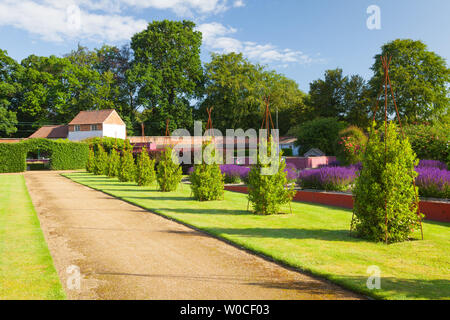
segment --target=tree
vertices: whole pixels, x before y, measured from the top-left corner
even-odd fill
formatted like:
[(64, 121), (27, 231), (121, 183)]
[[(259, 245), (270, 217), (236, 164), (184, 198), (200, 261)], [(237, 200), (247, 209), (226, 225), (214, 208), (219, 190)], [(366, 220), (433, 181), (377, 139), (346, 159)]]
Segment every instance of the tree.
[(86, 171), (92, 173), (93, 173), (94, 169), (95, 155), (94, 151), (92, 147), (90, 147), (89, 150), (89, 154), (88, 159), (86, 163)]
[[(422, 42), (409, 39), (397, 39), (382, 46), (381, 53), (374, 57), (375, 61), (371, 69), (374, 73), (370, 83), (372, 91), (372, 96), (376, 97), (384, 81), (384, 73), (380, 57), (385, 56), (392, 57), (389, 71), (389, 75), (401, 118), (405, 119), (409, 122), (416, 122), (433, 121), (448, 113), (449, 107), (449, 91), (450, 71), (446, 64), (445, 60), (434, 52), (428, 50), (427, 46)], [(395, 115), (395, 107), (390, 100), (388, 106), (388, 111), (390, 115)], [(384, 113), (380, 109), (380, 117), (384, 117)]]
[(162, 192), (168, 192), (175, 191), (181, 181), (182, 177), (182, 169), (180, 165), (172, 159), (172, 153), (173, 149), (168, 147), (162, 152), (160, 160), (157, 166), (157, 181), (160, 188)]
[(93, 165), (93, 173), (96, 175), (106, 175), (108, 172), (108, 156), (103, 147), (99, 145), (96, 152)]
[(108, 177), (117, 177), (119, 173), (120, 165), (120, 155), (118, 151), (117, 150), (117, 146), (115, 145), (110, 151), (108, 162), (108, 168), (107, 173)]
[(134, 52), (134, 60), (130, 78), (136, 85), (138, 89), (138, 103), (147, 109), (152, 109), (152, 122), (145, 126), (154, 133), (161, 134), (165, 128), (165, 122), (168, 117), (171, 121), (171, 130), (179, 128), (189, 128), (193, 126), (192, 111), (188, 100), (199, 97), (203, 80), (203, 72), (200, 57), (200, 48), (202, 40), (202, 34), (195, 30), (195, 24), (190, 21), (165, 21), (155, 21), (149, 24), (146, 30), (136, 34), (132, 37), (131, 46)]
[[(208, 164), (205, 160), (203, 163), (194, 165), (194, 170), (190, 176), (191, 186), (193, 194), (195, 199), (201, 201), (223, 200), (224, 194), (224, 176), (221, 171), (220, 166), (211, 158)], [(214, 148), (214, 144), (208, 143), (203, 146), (203, 150), (206, 151), (214, 158), (216, 154), (215, 150), (207, 150), (209, 148)]]
[[(354, 202), (352, 227), (359, 236), (374, 241), (384, 241), (393, 242), (405, 241), (409, 238), (413, 230), (418, 227), (420, 217), (417, 214), (417, 206), (415, 202), (415, 193), (413, 181), (417, 175), (413, 167), (419, 163), (407, 139), (401, 139), (398, 134), (398, 129), (394, 123), (389, 123), (387, 130), (387, 136), (384, 136), (384, 129), (376, 130), (374, 125), (371, 130), (370, 137), (362, 162), (362, 168), (356, 180), (353, 192)], [(385, 139), (387, 144), (385, 150)]]
[[(286, 170), (285, 172), (286, 163), (281, 158), (280, 153), (276, 159), (278, 163), (278, 168), (269, 174), (263, 174), (262, 169), (267, 169), (270, 164), (264, 164), (259, 157), (256, 165), (252, 166), (249, 174), (248, 193), (249, 200), (252, 204), (256, 214), (266, 215), (279, 214), (281, 206), (290, 202), (295, 194), (294, 184), (289, 184)], [(267, 156), (270, 158), (274, 156), (272, 153), (276, 148), (274, 144), (270, 142), (271, 138), (267, 144)]]
[(369, 124), (369, 120), (371, 115), (371, 101), (369, 97), (369, 89), (364, 79), (358, 75), (348, 76), (344, 76), (341, 68), (331, 70), (325, 70), (324, 80), (320, 79), (313, 81), (310, 85), (310, 89), (308, 98), (306, 102), (310, 110), (309, 118), (312, 119), (316, 117), (334, 117), (360, 127), (365, 127)]
[(9, 136), (17, 131), (17, 123), (16, 113), (10, 110), (11, 101), (14, 97), (18, 89), (18, 84), (15, 78), (15, 74), (19, 66), (14, 60), (7, 55), (7, 52), (0, 49), (0, 136)]
[(268, 71), (258, 64), (252, 64), (240, 54), (232, 53), (222, 55), (212, 54), (212, 61), (205, 66), (205, 76), (206, 80), (205, 91), (206, 96), (200, 105), (199, 112), (200, 117), (205, 117), (207, 108), (214, 107), (213, 120), (214, 126), (223, 131), (230, 128), (239, 129), (260, 128), (260, 119), (265, 109), (265, 97), (270, 95), (274, 121), (276, 122), (275, 110), (279, 110), (279, 127), (282, 134), (286, 133), (290, 127), (301, 120), (305, 111), (304, 94), (298, 87), (297, 83), (274, 71)]
[(124, 150), (123, 150), (120, 162), (120, 166), (118, 175), (119, 181), (124, 182), (133, 182), (135, 179), (135, 164), (132, 151), (132, 147), (127, 139), (126, 142)]
[(155, 161), (150, 159), (146, 148), (144, 147), (138, 157), (136, 168), (136, 176), (135, 180), (139, 186), (147, 186), (153, 183), (156, 179), (156, 175), (154, 167), (155, 165)]
[(326, 154), (329, 155), (336, 155), (337, 141), (339, 132), (345, 128), (346, 124), (334, 118), (317, 118), (315, 119), (304, 123), (292, 129), (289, 134), (297, 137), (297, 141), (296, 144), (300, 147), (299, 154), (304, 154), (312, 148), (318, 148)]

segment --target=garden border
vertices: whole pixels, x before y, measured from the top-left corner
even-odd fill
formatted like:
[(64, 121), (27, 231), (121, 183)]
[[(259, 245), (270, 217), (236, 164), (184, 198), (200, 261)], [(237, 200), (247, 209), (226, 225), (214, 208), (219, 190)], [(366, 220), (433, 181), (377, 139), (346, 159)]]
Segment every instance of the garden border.
[[(342, 208), (353, 209), (353, 198), (351, 194), (310, 190), (298, 190), (293, 199), (295, 201), (312, 203), (338, 207)], [(427, 220), (450, 223), (450, 202), (426, 199), (421, 199), (419, 204), (421, 212), (425, 214)], [(247, 186), (229, 186), (225, 186), (225, 190), (234, 192), (247, 193)]]

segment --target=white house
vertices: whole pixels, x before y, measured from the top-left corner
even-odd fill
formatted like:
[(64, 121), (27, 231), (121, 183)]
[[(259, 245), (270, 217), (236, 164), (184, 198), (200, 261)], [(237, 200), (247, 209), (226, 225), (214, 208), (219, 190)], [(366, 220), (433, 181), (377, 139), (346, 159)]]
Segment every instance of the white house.
[(279, 140), (279, 145), (281, 150), (285, 150), (290, 149), (292, 152), (292, 156), (299, 156), (299, 151), (300, 147), (295, 145), (297, 138), (293, 137), (280, 137)]
[(122, 139), (126, 139), (126, 126), (116, 111), (112, 109), (108, 110), (81, 111), (68, 125), (68, 140), (77, 141), (93, 137), (109, 137)]

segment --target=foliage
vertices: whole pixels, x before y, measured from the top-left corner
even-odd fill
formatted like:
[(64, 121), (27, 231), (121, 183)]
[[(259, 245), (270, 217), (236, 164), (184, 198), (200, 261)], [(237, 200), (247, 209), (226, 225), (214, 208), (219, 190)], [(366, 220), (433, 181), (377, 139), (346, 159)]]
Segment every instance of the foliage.
[(175, 191), (181, 181), (182, 177), (182, 170), (180, 166), (177, 162), (174, 162), (175, 159), (172, 158), (172, 153), (173, 149), (168, 147), (162, 152), (160, 160), (157, 166), (157, 181), (160, 188), (162, 192), (168, 192)]
[(420, 124), (405, 126), (405, 133), (408, 137), (414, 151), (420, 159), (427, 159), (438, 160), (446, 163), (450, 166), (450, 123), (435, 123), (434, 125)]
[(389, 243), (408, 240), (413, 229), (417, 227), (419, 221), (418, 210), (415, 200), (415, 190), (412, 182), (418, 174), (413, 169), (418, 162), (409, 142), (408, 139), (401, 139), (398, 134), (397, 129), (394, 123), (390, 123), (387, 128), (387, 137), (382, 130), (376, 130), (374, 124), (371, 130), (370, 139), (367, 144), (367, 148), (362, 161), (362, 168), (357, 178), (353, 192), (354, 198), (354, 206), (353, 211), (356, 219), (351, 223), (359, 236), (374, 241), (385, 241), (385, 234)]
[(131, 182), (135, 181), (135, 169), (136, 171), (132, 150), (132, 148), (127, 139), (125, 145), (120, 161), (120, 164), (118, 176), (119, 181), (124, 182)]
[(418, 175), (416, 182), (416, 186), (418, 187), (420, 196), (427, 197), (439, 198), (450, 199), (450, 171), (436, 167), (424, 166), (420, 166), (416, 168)]
[(0, 172), (21, 172), (26, 170), (26, 157), (28, 152), (33, 152), (37, 150), (46, 151), (51, 154), (50, 168), (53, 170), (66, 170), (81, 169), (86, 167), (86, 163), (89, 155), (89, 148), (87, 144), (62, 140), (53, 140), (38, 138), (36, 139), (28, 139), (18, 143), (10, 143), (0, 144)]
[(89, 148), (89, 155), (86, 164), (86, 171), (92, 173), (93, 173), (94, 169), (95, 157), (95, 153), (93, 149), (94, 148)]
[(326, 154), (329, 155), (334, 155), (336, 151), (336, 141), (341, 130), (345, 128), (345, 124), (334, 118), (318, 118), (307, 122), (306, 122), (292, 129), (291, 133), (297, 137), (297, 140), (296, 144), (300, 147), (299, 154), (304, 154), (312, 148), (318, 148)]
[(362, 155), (364, 151), (365, 144), (367, 143), (367, 137), (363, 131), (359, 128), (355, 126), (351, 126), (347, 128), (340, 131), (338, 137), (336, 155), (339, 160), (342, 164), (349, 165), (359, 163), (362, 159)]
[[(209, 164), (203, 161), (203, 163), (194, 165), (194, 170), (190, 176), (191, 186), (194, 198), (195, 199), (200, 201), (204, 201), (223, 200), (224, 194), (224, 176), (221, 171), (220, 167), (217, 163), (213, 161)], [(204, 150), (213, 145), (209, 144), (203, 146), (203, 150)], [(211, 156), (214, 157), (216, 153), (215, 154), (215, 150), (211, 151)]]
[(333, 70), (325, 70), (324, 79), (320, 79), (313, 81), (310, 85), (309, 95), (306, 102), (309, 108), (310, 113), (309, 118), (324, 117), (333, 117), (351, 124), (364, 127), (368, 124), (370, 109), (369, 93), (367, 85), (364, 79), (357, 75), (349, 77), (343, 75), (343, 70), (338, 68)]
[(18, 90), (18, 84), (15, 78), (15, 74), (19, 66), (13, 59), (8, 56), (6, 51), (0, 49), (0, 136), (9, 136), (17, 131), (17, 127), (18, 121), (17, 122), (16, 112), (11, 111), (10, 108), (11, 102)]
[(121, 163), (121, 159), (120, 154), (117, 150), (116, 148), (112, 148), (110, 151), (108, 159), (108, 163), (107, 174), (110, 177), (117, 177), (119, 173)]
[(351, 190), (352, 185), (356, 177), (356, 173), (357, 171), (355, 167), (334, 167), (325, 167), (316, 169), (306, 170), (301, 171), (299, 174), (298, 182), (300, 186), (305, 189), (313, 189), (329, 191), (347, 191)]
[[(199, 116), (203, 117), (207, 114), (205, 109), (214, 106), (213, 119), (216, 128), (223, 131), (232, 128), (238, 128), (247, 129), (260, 127), (259, 119), (265, 109), (264, 96), (270, 95), (270, 103), (279, 110), (279, 126), (282, 135), (300, 119), (305, 110), (303, 101), (305, 94), (298, 87), (297, 83), (280, 74), (273, 71), (268, 71), (263, 67), (257, 64), (253, 64), (248, 60), (244, 58), (242, 54), (231, 53), (221, 55), (213, 54), (211, 62), (205, 65), (206, 89), (206, 99), (200, 104)], [(275, 119), (275, 108), (271, 108)]]
[(267, 169), (271, 164), (264, 164), (258, 156), (258, 164), (253, 165), (249, 173), (248, 186), (248, 194), (249, 200), (252, 204), (255, 214), (270, 215), (280, 213), (281, 206), (290, 202), (295, 194), (294, 184), (289, 184), (290, 181), (287, 178), (287, 173), (285, 170), (286, 165), (279, 154), (271, 154), (276, 152), (276, 148), (271, 139), (270, 138), (268, 143), (260, 145), (260, 148), (267, 149), (267, 157), (271, 158), (272, 156), (278, 163), (278, 167), (276, 171), (264, 176), (262, 169)]
[(0, 173), (18, 172), (22, 172), (26, 170), (26, 155), (27, 153), (25, 145), (22, 143), (0, 143)]
[(421, 160), (420, 159), (419, 164), (416, 168), (428, 168), (428, 167), (441, 169), (442, 170), (447, 170), (448, 168), (447, 164), (437, 160)]
[(155, 181), (156, 177), (155, 168), (155, 160), (150, 160), (148, 153), (146, 148), (144, 147), (141, 152), (137, 159), (136, 172), (136, 178), (135, 180), (139, 186), (147, 186), (151, 184)]
[[(389, 70), (389, 74), (392, 86), (395, 91), (395, 97), (401, 118), (410, 122), (419, 121), (421, 122), (439, 119), (443, 115), (448, 113), (449, 99), (448, 83), (450, 82), (450, 69), (447, 67), (445, 59), (433, 52), (428, 50), (427, 46), (422, 42), (409, 39), (397, 39), (382, 46), (381, 53), (376, 55), (372, 68), (374, 75), (370, 82), (373, 98), (377, 95), (385, 79), (380, 57), (386, 55), (392, 58)], [(389, 100), (388, 109), (389, 114), (395, 114), (395, 109), (392, 100)], [(379, 117), (384, 117), (384, 113), (380, 110)]]
[(108, 171), (108, 155), (105, 151), (101, 145), (99, 145), (97, 151), (96, 149), (95, 155), (93, 169), (93, 173), (97, 175), (107, 175)]
[(120, 139), (109, 137), (92, 137), (94, 138), (89, 138), (82, 141), (86, 143), (95, 150), (99, 147), (97, 146), (102, 146), (104, 150), (108, 153), (110, 153), (114, 148), (118, 151), (122, 151), (125, 147), (126, 145), (126, 141), (122, 139)]
[(16, 127), (18, 123), (15, 112), (9, 111), (5, 108), (0, 105), (0, 136), (9, 136), (17, 131), (17, 127)]
[(195, 24), (190, 21), (172, 21), (164, 20), (149, 23), (146, 29), (134, 35), (131, 40), (131, 47), (134, 52), (134, 60), (130, 75), (137, 87), (138, 97), (138, 104), (151, 111), (151, 119), (146, 126), (151, 133), (161, 134), (166, 126), (166, 119), (171, 119), (170, 124), (171, 131), (178, 128), (189, 128), (193, 126), (192, 110), (189, 104), (190, 99), (200, 97), (201, 86), (203, 81), (203, 72), (200, 57), (200, 48), (202, 41), (202, 33), (195, 30)]

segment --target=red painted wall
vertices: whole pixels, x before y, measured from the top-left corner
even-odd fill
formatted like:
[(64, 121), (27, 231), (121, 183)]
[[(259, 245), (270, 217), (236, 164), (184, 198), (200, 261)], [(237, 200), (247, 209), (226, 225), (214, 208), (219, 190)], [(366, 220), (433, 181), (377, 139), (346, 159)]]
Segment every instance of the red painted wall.
[[(298, 191), (294, 197), (294, 201), (306, 202), (352, 209), (353, 207), (353, 199), (351, 195), (345, 194), (326, 192), (304, 191)], [(450, 203), (448, 202), (431, 201), (421, 200), (419, 204), (421, 212), (425, 214), (427, 220), (431, 220), (443, 222), (450, 222)], [(236, 192), (247, 193), (247, 186), (225, 186), (225, 190)]]

